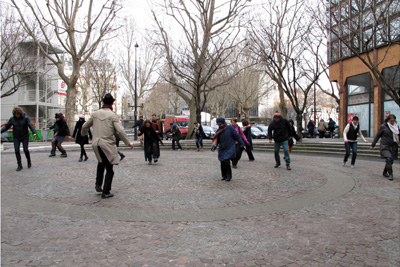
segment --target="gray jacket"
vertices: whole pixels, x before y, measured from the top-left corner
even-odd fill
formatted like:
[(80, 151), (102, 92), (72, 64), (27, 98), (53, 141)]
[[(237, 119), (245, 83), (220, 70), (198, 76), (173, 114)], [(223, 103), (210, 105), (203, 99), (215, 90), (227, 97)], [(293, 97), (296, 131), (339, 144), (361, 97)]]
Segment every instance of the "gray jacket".
[(381, 137), (380, 147), (381, 157), (386, 158), (390, 157), (394, 160), (398, 160), (398, 143), (394, 142), (393, 137), (393, 133), (390, 129), (386, 122), (380, 126), (380, 127), (377, 134), (374, 139), (371, 145), (374, 148), (377, 142)]

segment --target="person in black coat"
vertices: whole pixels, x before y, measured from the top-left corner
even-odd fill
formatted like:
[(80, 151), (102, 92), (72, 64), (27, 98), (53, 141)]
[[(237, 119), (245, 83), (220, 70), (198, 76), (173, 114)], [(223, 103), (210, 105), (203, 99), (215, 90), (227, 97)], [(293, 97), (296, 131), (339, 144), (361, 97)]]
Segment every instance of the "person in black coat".
[(275, 169), (281, 165), (279, 154), (280, 147), (282, 146), (284, 151), (284, 156), (287, 170), (291, 170), (290, 163), (290, 158), (288, 150), (288, 143), (290, 131), (290, 127), (289, 123), (286, 119), (282, 118), (279, 113), (275, 113), (273, 120), (269, 126), (268, 129), (269, 142), (272, 143), (273, 138), (275, 142), (274, 145), (275, 159), (276, 163), (274, 167)]
[(203, 139), (205, 136), (205, 134), (202, 125), (200, 124), (196, 121), (195, 123), (194, 121), (194, 128), (190, 136), (191, 139), (194, 133), (196, 138), (196, 142), (197, 152), (199, 152), (201, 147), (202, 150), (203, 148)]
[(162, 142), (156, 132), (153, 128), (152, 126), (152, 122), (150, 120), (146, 120), (144, 123), (143, 127), (138, 131), (138, 135), (144, 135), (144, 152), (145, 160), (149, 162), (147, 163), (151, 166), (153, 158), (155, 163), (158, 162), (159, 156), (160, 158), (160, 153), (159, 142), (163, 143)]
[[(87, 135), (86, 136), (82, 136), (81, 134), (81, 130), (83, 125), (85, 122), (85, 116), (80, 114), (78, 122), (76, 123), (72, 137), (75, 139), (75, 143), (76, 143), (80, 145), (81, 151), (80, 157), (78, 161), (81, 162), (83, 161), (83, 156), (84, 158), (85, 156), (84, 161), (87, 161), (88, 157), (84, 148), (85, 143), (86, 144), (89, 144), (89, 139)], [(88, 135), (89, 133), (90, 139), (92, 139), (92, 134), (90, 130), (89, 129)]]
[(50, 154), (49, 157), (54, 157), (55, 153), (56, 147), (61, 151), (61, 157), (67, 157), (67, 154), (65, 150), (62, 146), (62, 142), (64, 141), (65, 137), (70, 136), (70, 132), (66, 122), (63, 115), (64, 114), (58, 113), (55, 116), (56, 120), (56, 124), (57, 130), (54, 135), (54, 137), (52, 140), (52, 149)]
[[(135, 125), (132, 126), (133, 129), (137, 128), (138, 131), (140, 131), (140, 130), (143, 126), (144, 121), (143, 116), (142, 114), (140, 117), (139, 115), (139, 120), (137, 121)], [(140, 138), (139, 139), (142, 147), (144, 147), (143, 138), (145, 137), (142, 135), (138, 137)]]
[(292, 120), (287, 121), (289, 122), (290, 128), (288, 144), (288, 152), (291, 153), (292, 148), (294, 144), (293, 138), (295, 138), (296, 141), (302, 141), (302, 139), (298, 136), (294, 127), (294, 121)]
[(164, 134), (170, 132), (172, 136), (172, 145), (171, 150), (175, 150), (175, 142), (176, 142), (178, 146), (178, 150), (182, 150), (182, 148), (179, 141), (182, 137), (182, 135), (177, 125), (173, 123), (170, 123), (171, 128), (164, 132)]
[(253, 161), (255, 160), (254, 156), (252, 152), (253, 148), (252, 142), (251, 127), (253, 126), (250, 126), (248, 121), (244, 119), (242, 121), (243, 128), (243, 132), (247, 139), (247, 140), (249, 143), (247, 146), (247, 147), (246, 151), (248, 155), (249, 161)]
[(311, 120), (310, 119), (307, 125), (308, 131), (310, 138), (313, 138), (314, 134), (315, 125), (313, 121)]
[(25, 156), (26, 156), (28, 168), (31, 168), (32, 164), (31, 162), (30, 153), (28, 148), (29, 140), (29, 136), (28, 127), (32, 132), (35, 137), (37, 134), (32, 123), (31, 122), (29, 117), (25, 115), (24, 110), (20, 107), (14, 107), (12, 111), (13, 116), (9, 119), (5, 126), (1, 128), (1, 133), (2, 133), (13, 127), (13, 137), (15, 154), (17, 159), (17, 167), (16, 171), (20, 171), (23, 169), (21, 160), (20, 149), (20, 145), (22, 142)]
[(375, 149), (374, 148), (378, 140), (381, 139), (380, 145), (380, 149), (381, 157), (385, 158), (386, 162), (385, 167), (383, 171), (383, 176), (388, 177), (389, 180), (393, 180), (393, 170), (392, 166), (394, 161), (398, 159), (398, 148), (400, 136), (400, 130), (396, 122), (396, 115), (391, 114), (385, 119), (385, 123), (381, 125), (376, 136), (375, 137), (371, 145), (371, 149)]

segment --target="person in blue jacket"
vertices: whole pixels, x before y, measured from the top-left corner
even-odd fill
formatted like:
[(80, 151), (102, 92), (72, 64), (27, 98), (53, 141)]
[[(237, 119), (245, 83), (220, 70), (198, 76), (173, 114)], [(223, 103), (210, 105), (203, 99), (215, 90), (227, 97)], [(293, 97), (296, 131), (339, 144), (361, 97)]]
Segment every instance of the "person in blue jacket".
[(231, 159), (236, 158), (236, 141), (239, 142), (240, 146), (246, 148), (245, 144), (237, 132), (232, 125), (227, 125), (224, 118), (219, 117), (215, 120), (219, 128), (216, 133), (214, 137), (212, 142), (212, 146), (211, 150), (214, 152), (219, 145), (218, 152), (218, 158), (221, 163), (221, 167), (222, 179), (228, 182), (232, 180), (232, 170), (230, 164)]
[(27, 160), (27, 164), (28, 168), (31, 168), (32, 164), (31, 162), (30, 153), (28, 149), (29, 137), (28, 127), (32, 132), (35, 137), (37, 135), (36, 131), (28, 116), (26, 116), (22, 108), (17, 106), (13, 108), (12, 112), (13, 116), (9, 119), (5, 126), (1, 128), (1, 133), (2, 133), (13, 127), (13, 137), (15, 153), (17, 160), (18, 167), (17, 167), (16, 171), (20, 171), (23, 169), (21, 160), (20, 149), (20, 144), (23, 143), (23, 150), (25, 154)]

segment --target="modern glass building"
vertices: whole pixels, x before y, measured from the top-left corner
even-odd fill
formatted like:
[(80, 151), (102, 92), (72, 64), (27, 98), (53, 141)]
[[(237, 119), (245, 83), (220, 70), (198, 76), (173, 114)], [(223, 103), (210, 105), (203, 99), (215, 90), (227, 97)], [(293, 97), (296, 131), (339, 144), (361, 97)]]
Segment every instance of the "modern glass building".
[(391, 81), (398, 93), (400, 89), (400, 70), (399, 66), (400, 58), (400, 0), (328, 0), (328, 25), (329, 29), (328, 50), (328, 62), (330, 66), (330, 81), (338, 83), (340, 90), (340, 127), (341, 131), (352, 117), (356, 115), (360, 117), (361, 129), (365, 136), (374, 136), (387, 115), (393, 113), (400, 120), (400, 108), (390, 96), (386, 94), (367, 66), (359, 56), (379, 70), (387, 80)]

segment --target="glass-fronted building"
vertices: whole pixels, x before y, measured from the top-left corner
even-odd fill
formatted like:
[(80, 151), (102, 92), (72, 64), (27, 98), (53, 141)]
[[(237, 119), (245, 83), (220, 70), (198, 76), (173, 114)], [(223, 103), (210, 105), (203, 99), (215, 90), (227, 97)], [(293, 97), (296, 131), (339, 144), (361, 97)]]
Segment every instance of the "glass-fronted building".
[(328, 24), (329, 28), (328, 51), (328, 62), (330, 66), (330, 81), (338, 83), (340, 90), (340, 129), (342, 130), (351, 118), (356, 115), (360, 117), (361, 129), (366, 136), (374, 136), (388, 114), (395, 114), (400, 121), (400, 109), (396, 102), (385, 92), (374, 76), (371, 71), (358, 55), (371, 65), (376, 67), (386, 80), (391, 82), (391, 85), (398, 93), (400, 89), (400, 68), (398, 67), (400, 59), (400, 6), (399, 0), (328, 0)]

